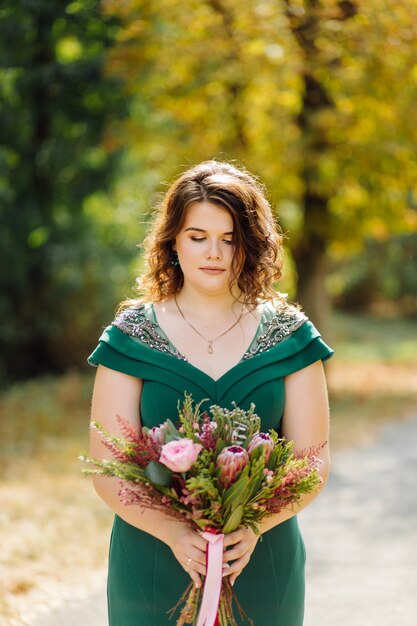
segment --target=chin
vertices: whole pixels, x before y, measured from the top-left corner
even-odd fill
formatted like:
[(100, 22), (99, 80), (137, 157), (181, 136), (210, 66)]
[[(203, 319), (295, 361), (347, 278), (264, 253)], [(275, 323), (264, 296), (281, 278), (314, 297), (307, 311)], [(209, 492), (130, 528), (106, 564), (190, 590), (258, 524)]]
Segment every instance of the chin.
[(201, 281), (190, 283), (195, 290), (208, 295), (223, 295), (230, 292), (229, 284), (223, 279), (218, 281), (210, 280), (205, 281)]

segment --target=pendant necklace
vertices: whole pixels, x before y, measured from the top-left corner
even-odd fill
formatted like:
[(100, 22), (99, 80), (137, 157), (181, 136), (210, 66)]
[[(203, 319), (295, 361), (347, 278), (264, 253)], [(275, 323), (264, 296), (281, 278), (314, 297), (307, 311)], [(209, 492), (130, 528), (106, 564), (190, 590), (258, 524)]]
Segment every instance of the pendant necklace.
[(239, 322), (243, 314), (244, 305), (242, 308), (239, 316), (235, 322), (229, 328), (219, 335), (212, 339), (208, 339), (201, 334), (185, 317), (182, 311), (179, 306), (174, 294), (174, 300), (177, 308), (181, 316), (186, 323), (188, 325), (203, 339), (208, 343), (207, 351), (209, 355), (213, 354), (213, 342), (220, 338), (233, 329)]

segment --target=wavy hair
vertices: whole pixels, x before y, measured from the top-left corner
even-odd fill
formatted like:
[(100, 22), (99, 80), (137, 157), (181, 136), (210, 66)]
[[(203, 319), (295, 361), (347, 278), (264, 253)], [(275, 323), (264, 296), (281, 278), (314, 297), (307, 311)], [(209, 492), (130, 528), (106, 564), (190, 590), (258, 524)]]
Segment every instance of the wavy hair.
[(206, 201), (226, 209), (232, 217), (234, 252), (232, 263), (231, 282), (235, 282), (242, 295), (240, 299), (244, 304), (254, 306), (261, 300), (278, 300), (283, 304), (285, 299), (272, 285), (281, 278), (283, 262), (282, 233), (275, 220), (263, 186), (256, 177), (243, 168), (222, 161), (210, 160), (191, 167), (172, 183), (158, 206), (151, 230), (143, 242), (146, 270), (136, 281), (137, 299), (126, 300), (119, 305), (119, 309), (145, 302), (159, 302), (177, 294), (183, 286), (183, 275), (180, 265), (172, 265), (172, 245), (184, 223), (187, 209), (192, 203)]

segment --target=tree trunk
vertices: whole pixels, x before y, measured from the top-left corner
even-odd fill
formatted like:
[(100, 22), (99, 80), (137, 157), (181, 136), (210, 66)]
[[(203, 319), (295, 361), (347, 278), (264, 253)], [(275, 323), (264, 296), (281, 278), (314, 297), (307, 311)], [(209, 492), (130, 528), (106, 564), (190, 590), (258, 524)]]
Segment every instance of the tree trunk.
[(322, 129), (316, 129), (315, 119), (318, 113), (322, 110), (333, 107), (333, 103), (323, 86), (317, 81), (311, 73), (306, 71), (304, 75), (304, 84), (303, 105), (298, 117), (298, 122), (304, 138), (303, 147), (303, 168), (301, 173), (304, 183), (304, 190), (301, 200), (303, 208), (303, 219), (302, 232), (293, 252), (294, 259), (298, 276), (297, 293), (297, 299), (303, 307), (307, 314), (318, 327), (323, 334), (328, 334), (329, 318), (331, 306), (325, 283), (328, 268), (327, 247), (327, 242), (331, 237), (331, 218), (328, 208), (330, 197), (324, 193), (320, 194), (315, 191), (315, 182), (319, 177), (318, 169), (320, 160), (324, 153), (331, 148)]
[(298, 276), (296, 299), (302, 306), (308, 316), (324, 336), (329, 338), (329, 316), (331, 308), (330, 300), (325, 285), (325, 281), (328, 269), (328, 261), (326, 249), (326, 238), (317, 227), (325, 221), (327, 214), (327, 207), (325, 199), (306, 194), (304, 199), (305, 203), (305, 210), (303, 230), (301, 237), (293, 253)]
[[(320, 162), (326, 152), (332, 149), (332, 143), (326, 136), (325, 129), (318, 124), (322, 112), (335, 107), (332, 97), (322, 82), (318, 79), (316, 69), (330, 62), (323, 59), (316, 42), (321, 35), (326, 36), (325, 24), (328, 19), (344, 21), (354, 17), (357, 12), (356, 3), (348, 0), (337, 2), (332, 6), (316, 0), (310, 0), (301, 11), (287, 0), (287, 15), (291, 29), (303, 53), (304, 58), (303, 75), (304, 88), (302, 106), (297, 120), (302, 135), (303, 166), (301, 174), (304, 185), (304, 192), (300, 200), (304, 212), (303, 228), (300, 238), (293, 251), (298, 276), (297, 299), (324, 336), (329, 336), (329, 316), (331, 304), (325, 285), (328, 266), (327, 243), (332, 237), (332, 219), (329, 210), (330, 194), (316, 192), (320, 178)], [(339, 59), (334, 57), (331, 61), (332, 66), (338, 65)]]

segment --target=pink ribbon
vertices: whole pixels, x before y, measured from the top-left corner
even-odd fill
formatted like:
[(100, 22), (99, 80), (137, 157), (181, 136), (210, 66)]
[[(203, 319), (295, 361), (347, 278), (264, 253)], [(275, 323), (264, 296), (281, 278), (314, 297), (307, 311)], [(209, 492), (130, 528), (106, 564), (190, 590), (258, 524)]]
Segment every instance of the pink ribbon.
[(208, 542), (206, 550), (206, 575), (201, 605), (197, 623), (197, 626), (214, 626), (217, 622), (218, 607), (219, 603), (222, 582), (223, 562), (223, 546), (224, 534), (213, 534), (213, 532), (205, 532), (201, 534)]

